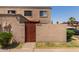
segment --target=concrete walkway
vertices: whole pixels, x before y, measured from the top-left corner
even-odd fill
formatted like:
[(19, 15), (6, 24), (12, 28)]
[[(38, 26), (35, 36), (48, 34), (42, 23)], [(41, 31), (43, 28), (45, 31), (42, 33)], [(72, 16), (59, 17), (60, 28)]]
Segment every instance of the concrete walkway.
[(33, 49), (26, 48), (24, 49), (10, 49), (6, 50), (0, 49), (0, 52), (79, 52), (79, 48), (56, 48), (52, 49), (54, 48), (50, 49), (35, 49), (37, 48)]
[(79, 48), (53, 48), (51, 49), (35, 49), (36, 52), (79, 52)]
[(35, 48), (35, 42), (31, 42), (33, 43), (25, 43), (22, 48), (10, 49), (0, 49), (0, 52), (79, 52), (79, 48), (47, 48), (41, 49)]

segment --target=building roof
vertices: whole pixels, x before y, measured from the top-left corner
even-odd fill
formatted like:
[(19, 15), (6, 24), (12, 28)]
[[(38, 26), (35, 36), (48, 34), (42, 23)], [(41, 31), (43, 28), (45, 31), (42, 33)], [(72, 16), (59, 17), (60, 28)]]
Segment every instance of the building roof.
[(43, 8), (41, 9), (45, 8), (43, 9), (47, 8), (45, 9), (51, 9), (51, 6), (0, 6), (0, 8), (38, 8), (36, 9)]

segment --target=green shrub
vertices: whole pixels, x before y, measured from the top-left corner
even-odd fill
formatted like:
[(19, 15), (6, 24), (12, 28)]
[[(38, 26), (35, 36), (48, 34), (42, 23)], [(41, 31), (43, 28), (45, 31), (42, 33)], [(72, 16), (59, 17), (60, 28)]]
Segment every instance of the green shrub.
[(67, 28), (67, 42), (69, 42), (73, 39), (70, 38), (75, 34), (74, 30), (68, 30)]
[(2, 47), (7, 47), (10, 43), (12, 37), (12, 33), (8, 32), (0, 32), (0, 43)]

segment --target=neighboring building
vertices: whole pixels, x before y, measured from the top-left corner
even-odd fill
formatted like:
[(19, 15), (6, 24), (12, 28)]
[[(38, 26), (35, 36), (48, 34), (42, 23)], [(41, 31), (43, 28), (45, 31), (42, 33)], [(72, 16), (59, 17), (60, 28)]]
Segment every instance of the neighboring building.
[(61, 24), (66, 24), (68, 28), (70, 27), (78, 29), (77, 28), (79, 29), (79, 21), (74, 21), (73, 23), (69, 22), (64, 22)]
[(65, 25), (60, 25), (62, 24), (55, 25), (51, 24), (51, 8), (49, 7), (32, 7), (20, 6), (22, 7), (18, 6), (0, 6), (0, 31), (9, 31), (13, 33), (13, 40), (16, 40), (18, 42), (29, 42), (44, 41), (52, 41), (61, 42), (59, 41), (64, 42), (66, 42), (66, 29)]

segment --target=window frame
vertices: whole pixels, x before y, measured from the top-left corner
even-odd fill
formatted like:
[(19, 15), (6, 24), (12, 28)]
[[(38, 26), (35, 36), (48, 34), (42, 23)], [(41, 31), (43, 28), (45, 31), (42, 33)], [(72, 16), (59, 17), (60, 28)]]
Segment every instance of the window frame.
[[(24, 16), (32, 17), (33, 16), (32, 11), (30, 10), (25, 10), (24, 12)], [(29, 12), (27, 13), (31, 12), (29, 15), (26, 15), (26, 12)]]
[[(39, 16), (43, 18), (47, 18), (48, 16), (47, 11), (42, 10), (39, 12)], [(46, 14), (46, 16), (41, 16), (41, 12), (45, 12)]]
[(12, 15), (16, 14), (16, 10), (8, 10), (8, 14), (14, 14)]

